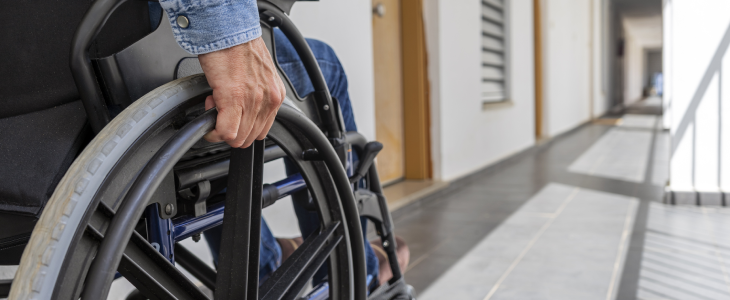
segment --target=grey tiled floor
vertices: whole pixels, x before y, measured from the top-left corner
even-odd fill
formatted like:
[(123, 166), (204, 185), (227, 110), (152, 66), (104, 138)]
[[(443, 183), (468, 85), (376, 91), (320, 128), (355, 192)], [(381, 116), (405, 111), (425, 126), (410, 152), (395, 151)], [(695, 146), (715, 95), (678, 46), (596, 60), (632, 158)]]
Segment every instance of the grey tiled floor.
[(623, 246), (627, 245), (625, 233), (630, 227), (638, 201), (634, 198), (552, 183), (545, 187), (445, 273), (423, 293), (421, 299), (445, 299), (451, 296), (457, 299), (589, 299), (604, 298), (609, 291), (613, 291)]
[(550, 183), (607, 192), (635, 198), (639, 192), (658, 195), (661, 189), (646, 191), (634, 182), (585, 175), (569, 172), (568, 167), (612, 127), (600, 125), (588, 125), (566, 136), (523, 155), (519, 158), (477, 175), (472, 182), (445, 196), (421, 203), (420, 207), (406, 207), (409, 211), (405, 213), (399, 211), (395, 213), (396, 233), (405, 238), (411, 250), (411, 265), (406, 274), (407, 281), (422, 292), (462, 258), (491, 232), (517, 211), (538, 192)]
[(652, 202), (649, 207), (649, 214), (639, 281), (638, 298), (643, 299), (730, 299), (730, 237), (724, 230), (730, 226), (730, 213), (725, 209), (714, 207), (702, 207), (680, 206), (670, 207)]
[[(659, 111), (649, 100), (629, 109), (619, 126), (591, 124), (473, 176), (467, 184), (394, 213), (397, 234), (404, 237), (411, 249), (411, 265), (406, 273), (406, 280), (421, 292), (421, 299), (721, 299), (730, 295), (730, 238), (722, 237), (719, 230), (730, 223), (730, 211), (724, 208), (705, 208), (669, 206), (660, 203), (668, 172), (668, 134), (657, 129), (662, 119), (652, 113)], [(671, 264), (691, 264), (680, 268)]]
[[(631, 127), (620, 126), (611, 129), (595, 143), (569, 167), (569, 171), (582, 174), (616, 179), (640, 183), (644, 181), (647, 165), (646, 163), (650, 154), (651, 138), (653, 132), (650, 127), (649, 129), (638, 129)], [(649, 122), (653, 124), (657, 121), (653, 119)], [(621, 151), (616, 151), (616, 149), (621, 149)]]

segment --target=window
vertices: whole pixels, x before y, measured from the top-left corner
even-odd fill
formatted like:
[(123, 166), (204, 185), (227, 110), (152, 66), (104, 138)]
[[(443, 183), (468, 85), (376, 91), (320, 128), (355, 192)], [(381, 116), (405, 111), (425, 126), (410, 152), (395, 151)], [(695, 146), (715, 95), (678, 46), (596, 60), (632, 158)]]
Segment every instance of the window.
[(482, 101), (486, 103), (505, 101), (507, 97), (506, 71), (507, 37), (505, 25), (505, 9), (504, 0), (482, 0)]

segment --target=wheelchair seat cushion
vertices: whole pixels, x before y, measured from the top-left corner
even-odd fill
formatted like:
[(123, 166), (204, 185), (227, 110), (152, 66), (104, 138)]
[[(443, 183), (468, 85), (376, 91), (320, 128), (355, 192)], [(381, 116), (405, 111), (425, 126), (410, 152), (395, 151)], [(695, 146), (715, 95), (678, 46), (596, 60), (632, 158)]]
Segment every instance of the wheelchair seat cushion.
[(7, 118), (0, 119), (0, 165), (3, 169), (0, 173), (0, 212), (37, 216), (53, 192), (56, 186), (76, 156), (91, 137), (89, 130), (86, 125), (86, 118), (83, 106), (79, 100), (44, 110)]

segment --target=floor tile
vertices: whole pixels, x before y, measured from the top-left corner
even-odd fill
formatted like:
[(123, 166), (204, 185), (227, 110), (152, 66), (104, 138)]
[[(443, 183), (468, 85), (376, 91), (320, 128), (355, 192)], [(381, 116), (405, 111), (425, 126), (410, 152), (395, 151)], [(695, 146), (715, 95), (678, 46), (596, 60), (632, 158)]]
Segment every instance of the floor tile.
[(513, 215), (491, 233), (421, 295), (420, 299), (445, 299), (448, 295), (460, 299), (556, 299), (586, 299), (585, 295), (606, 294), (615, 268), (617, 258), (621, 253), (619, 247), (628, 215), (632, 214), (637, 201), (627, 197), (585, 190), (559, 184), (549, 184), (526, 203)]

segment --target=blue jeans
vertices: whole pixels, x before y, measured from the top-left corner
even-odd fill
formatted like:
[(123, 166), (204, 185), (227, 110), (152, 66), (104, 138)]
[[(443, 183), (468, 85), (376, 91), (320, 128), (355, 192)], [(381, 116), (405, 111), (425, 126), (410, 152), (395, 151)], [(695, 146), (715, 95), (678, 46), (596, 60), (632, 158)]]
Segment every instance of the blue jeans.
[[(262, 283), (267, 276), (281, 265), (282, 261), (282, 251), (266, 222), (262, 219), (261, 223), (260, 250), (260, 256), (259, 277)], [(220, 243), (222, 238), (222, 226), (218, 226), (203, 233), (208, 243), (214, 262), (217, 268), (219, 258)]]
[[(332, 48), (320, 41), (311, 39), (306, 39), (318, 62), (332, 96), (338, 101), (347, 131), (357, 131), (349, 96), (347, 78), (342, 66)], [(312, 84), (300, 59), (293, 47), (280, 30), (275, 29), (276, 54), (277, 59), (282, 69), (289, 78), (298, 94), (304, 96), (314, 91)], [(260, 262), (260, 279), (263, 279), (281, 264), (281, 249), (264, 220), (262, 220), (261, 228)], [(308, 192), (304, 191), (293, 196), (294, 209), (297, 216), (302, 235), (304, 239), (319, 228), (320, 222), (317, 213), (307, 211), (295, 198), (308, 197)], [(214, 260), (217, 265), (222, 230), (222, 226), (204, 232), (213, 255)], [(367, 274), (377, 279), (379, 262), (370, 244), (366, 242), (365, 247)], [(313, 283), (316, 284), (323, 281), (326, 275), (327, 270), (324, 265), (313, 277)], [(286, 163), (287, 174), (290, 175), (298, 172), (292, 164)], [(367, 224), (365, 218), (361, 218), (363, 238), (366, 234)]]

